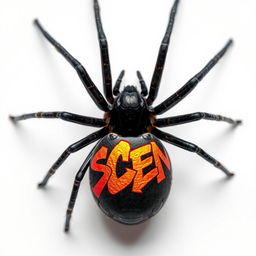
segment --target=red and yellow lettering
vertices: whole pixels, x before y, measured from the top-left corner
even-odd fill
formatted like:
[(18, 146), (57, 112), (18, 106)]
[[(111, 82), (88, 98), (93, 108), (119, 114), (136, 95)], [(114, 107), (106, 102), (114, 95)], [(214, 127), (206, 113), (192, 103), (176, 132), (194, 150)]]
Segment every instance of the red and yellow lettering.
[(167, 154), (163, 154), (163, 153), (159, 148), (155, 142), (151, 142), (152, 149), (153, 155), (155, 162), (155, 166), (156, 166), (158, 170), (158, 174), (157, 179), (158, 183), (159, 183), (165, 179), (165, 176), (163, 168), (161, 161), (161, 159), (169, 170), (170, 170), (170, 162)]
[[(168, 156), (166, 152), (163, 153), (158, 146), (154, 141), (148, 144), (142, 146), (131, 151), (131, 145), (126, 141), (120, 141), (113, 149), (108, 157), (106, 165), (97, 163), (98, 160), (105, 159), (107, 158), (108, 149), (106, 147), (102, 146), (100, 150), (94, 155), (91, 164), (91, 170), (99, 172), (103, 172), (103, 175), (92, 189), (95, 196), (100, 197), (103, 190), (107, 183), (109, 193), (114, 195), (118, 193), (124, 189), (133, 182), (132, 192), (137, 193), (143, 193), (142, 189), (152, 180), (157, 176), (157, 182), (160, 183), (166, 178), (162, 164), (162, 161), (170, 171), (171, 165)], [(125, 168), (125, 173), (121, 177), (117, 177), (117, 165), (119, 157), (121, 157), (123, 162), (127, 162), (132, 161), (133, 169)], [(153, 163), (154, 158), (155, 167), (144, 175), (143, 170), (149, 166)], [(142, 157), (152, 152), (152, 156), (142, 159)]]
[(123, 190), (126, 187), (131, 183), (136, 173), (133, 169), (126, 168), (126, 173), (122, 175), (122, 176), (118, 178), (116, 172), (116, 167), (119, 157), (122, 156), (122, 161), (127, 162), (129, 161), (129, 156), (131, 148), (129, 143), (125, 141), (120, 141), (114, 148), (111, 153), (108, 159), (107, 164), (112, 170), (112, 173), (109, 180), (108, 185), (109, 192), (112, 194), (116, 194)]
[(101, 159), (106, 159), (108, 149), (107, 148), (103, 146), (94, 156), (92, 160), (91, 167), (92, 170), (104, 173), (100, 180), (97, 183), (92, 189), (95, 196), (99, 197), (102, 192), (102, 191), (107, 183), (109, 178), (111, 174), (111, 169), (107, 166), (103, 164), (98, 164), (97, 161)]
[(151, 152), (151, 145), (147, 144), (132, 151), (130, 155), (131, 160), (132, 158), (133, 165), (133, 169), (137, 171), (134, 181), (132, 191), (136, 193), (142, 193), (142, 188), (146, 186), (153, 178), (157, 176), (158, 172), (156, 167), (145, 175), (143, 175), (143, 169), (147, 167), (151, 164), (152, 164), (153, 160), (152, 156), (149, 157), (141, 161), (141, 157)]

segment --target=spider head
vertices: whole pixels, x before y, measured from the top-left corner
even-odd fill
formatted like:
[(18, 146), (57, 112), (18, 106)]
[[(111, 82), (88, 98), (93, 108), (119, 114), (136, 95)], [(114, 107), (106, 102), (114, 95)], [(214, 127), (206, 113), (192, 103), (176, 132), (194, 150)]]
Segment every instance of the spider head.
[(144, 131), (144, 128), (147, 123), (149, 123), (144, 120), (147, 116), (148, 110), (146, 102), (142, 95), (138, 91), (136, 87), (128, 85), (124, 89), (118, 96), (115, 100), (112, 111), (111, 116), (111, 122), (112, 126), (116, 128), (117, 133), (122, 134), (122, 132), (127, 135), (141, 134), (142, 130)]
[(124, 89), (121, 93), (117, 101), (117, 107), (125, 111), (138, 111), (143, 108), (144, 108), (145, 104), (145, 102), (141, 95), (138, 91), (136, 87), (128, 85)]

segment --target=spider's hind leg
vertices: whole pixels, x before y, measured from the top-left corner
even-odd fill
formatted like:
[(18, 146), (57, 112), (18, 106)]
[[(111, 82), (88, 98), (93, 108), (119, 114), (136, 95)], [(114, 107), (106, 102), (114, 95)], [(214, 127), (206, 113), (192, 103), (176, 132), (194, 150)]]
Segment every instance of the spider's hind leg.
[(176, 137), (170, 134), (164, 132), (157, 129), (154, 129), (152, 133), (158, 138), (171, 144), (181, 148), (183, 149), (197, 154), (204, 159), (213, 165), (217, 168), (224, 172), (227, 176), (227, 177), (231, 177), (235, 174), (229, 171), (218, 161), (207, 153), (202, 149), (196, 145)]
[(87, 170), (89, 166), (92, 155), (92, 153), (93, 149), (87, 157), (83, 164), (76, 175), (74, 183), (68, 206), (66, 213), (66, 218), (64, 231), (67, 232), (69, 231), (70, 223), (71, 218), (72, 214), (75, 204), (78, 192), (80, 187), (81, 181), (82, 181)]
[(102, 128), (102, 129), (96, 132), (91, 134), (79, 141), (69, 146), (62, 154), (52, 166), (42, 181), (37, 185), (40, 187), (45, 187), (52, 175), (54, 175), (56, 171), (64, 162), (69, 156), (72, 153), (74, 153), (78, 151), (88, 145), (96, 141), (105, 136), (108, 132), (107, 128)]

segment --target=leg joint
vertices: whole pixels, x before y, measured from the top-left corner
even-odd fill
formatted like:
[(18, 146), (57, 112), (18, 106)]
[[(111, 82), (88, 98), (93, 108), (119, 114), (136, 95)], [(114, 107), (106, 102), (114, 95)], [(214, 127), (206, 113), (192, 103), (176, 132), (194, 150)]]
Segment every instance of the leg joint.
[(99, 42), (100, 40), (100, 45), (102, 49), (109, 47), (108, 46), (108, 45), (107, 41), (105, 37), (104, 37), (100, 38)]
[(202, 149), (195, 145), (194, 144), (194, 149), (195, 151), (194, 152), (201, 156), (202, 156), (203, 152)]
[(35, 114), (36, 118), (42, 118), (42, 112), (38, 112)]
[(202, 119), (206, 117), (206, 113), (202, 112), (198, 112), (198, 116)]
[(72, 214), (72, 209), (68, 208), (66, 214), (69, 216), (73, 215)]
[(68, 147), (66, 151), (68, 155), (75, 152), (74, 145), (73, 147), (72, 145)]
[(55, 172), (55, 171), (52, 167), (48, 172), (48, 174), (52, 176)]
[(217, 161), (214, 165), (215, 167), (220, 168), (222, 166), (220, 162)]
[(197, 112), (192, 115), (198, 120), (203, 119), (206, 117), (206, 116), (204, 112)]
[(75, 67), (75, 71), (76, 70), (78, 74), (84, 74), (86, 72), (84, 68), (81, 63), (78, 62)]
[(75, 179), (75, 183), (76, 183), (80, 185), (80, 183), (82, 180), (84, 176), (84, 173), (80, 171), (79, 171), (76, 176)]
[(57, 117), (62, 119), (65, 120), (68, 118), (70, 118), (70, 113), (66, 112), (58, 112)]

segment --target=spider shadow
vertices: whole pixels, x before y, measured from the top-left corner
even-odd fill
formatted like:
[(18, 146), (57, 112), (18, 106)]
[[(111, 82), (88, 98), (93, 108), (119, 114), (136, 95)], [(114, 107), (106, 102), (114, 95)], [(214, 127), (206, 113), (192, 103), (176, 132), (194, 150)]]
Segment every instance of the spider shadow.
[(133, 244), (139, 241), (140, 237), (144, 234), (149, 227), (151, 223), (151, 220), (148, 220), (140, 224), (134, 225), (125, 225), (114, 221), (108, 217), (102, 214), (101, 218), (104, 225), (108, 232), (108, 233), (112, 234), (113, 237), (120, 242), (127, 245)]
[(210, 192), (213, 191), (214, 193), (217, 192), (221, 192), (221, 189), (225, 189), (229, 184), (231, 185), (235, 180), (237, 175), (235, 172), (234, 175), (229, 177), (228, 176), (224, 176), (221, 178), (215, 180), (208, 184), (206, 184), (210, 191)]
[[(206, 143), (207, 146), (208, 144), (210, 149), (211, 147), (214, 153), (214, 155), (220, 152), (219, 155), (223, 150), (223, 152), (227, 150), (225, 149), (231, 146), (229, 145), (232, 145), (232, 141), (236, 138), (236, 132), (237, 132), (242, 128), (243, 124), (242, 122), (236, 125), (231, 125), (227, 124), (227, 128), (226, 126), (222, 131), (217, 132), (213, 137), (209, 138), (209, 137), (205, 139)], [(223, 183), (228, 180), (224, 179), (222, 180), (220, 180), (219, 183)], [(220, 157), (218, 156), (218, 158), (222, 158)], [(223, 161), (224, 163), (224, 158)]]
[(230, 195), (230, 188), (231, 190), (234, 185), (234, 181), (235, 183), (237, 178), (235, 173), (234, 176), (230, 177), (224, 177), (220, 179), (218, 179), (209, 183), (205, 184), (205, 192), (204, 194), (200, 196), (199, 201), (207, 207), (211, 207), (211, 208), (216, 206), (218, 208), (221, 202), (222, 205), (225, 202), (229, 203)]

